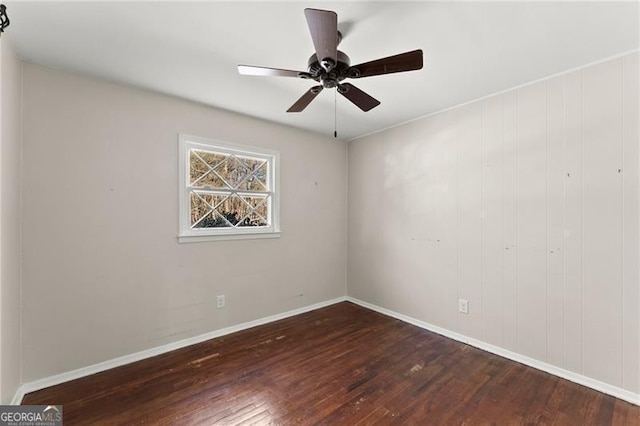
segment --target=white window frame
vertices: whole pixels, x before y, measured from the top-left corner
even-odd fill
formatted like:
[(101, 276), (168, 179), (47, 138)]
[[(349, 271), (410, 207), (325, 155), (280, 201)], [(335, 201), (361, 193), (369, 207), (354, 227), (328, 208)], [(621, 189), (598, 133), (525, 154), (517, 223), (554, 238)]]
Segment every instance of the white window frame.
[[(280, 237), (279, 208), (279, 152), (262, 148), (243, 145), (185, 134), (179, 134), (179, 230), (178, 239), (179, 243), (247, 239), (276, 238)], [(268, 177), (270, 198), (270, 215), (271, 222), (269, 226), (261, 227), (221, 228), (205, 228), (191, 229), (190, 197), (192, 188), (190, 186), (189, 153), (191, 149), (196, 149), (264, 159), (269, 162), (269, 173)]]

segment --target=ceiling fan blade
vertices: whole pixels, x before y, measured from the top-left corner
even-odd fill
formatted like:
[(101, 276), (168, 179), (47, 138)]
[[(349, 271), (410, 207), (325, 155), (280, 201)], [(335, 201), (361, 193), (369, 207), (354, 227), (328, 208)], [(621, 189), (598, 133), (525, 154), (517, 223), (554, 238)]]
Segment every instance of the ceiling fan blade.
[(296, 101), (286, 112), (300, 112), (304, 110), (323, 89), (323, 86), (319, 85), (311, 88)]
[(423, 53), (421, 49), (412, 51), (408, 52), (352, 66), (351, 69), (356, 69), (358, 72), (353, 73), (350, 77), (357, 78), (373, 76), (401, 72), (423, 69)]
[(305, 15), (319, 62), (325, 69), (332, 69), (337, 63), (337, 46), (339, 42), (338, 38), (337, 15), (335, 12), (331, 11), (306, 8)]
[(338, 91), (345, 97), (357, 106), (363, 111), (366, 112), (380, 105), (380, 101), (377, 100), (361, 90), (349, 83), (343, 83), (339, 85)]
[(238, 65), (238, 72), (243, 75), (268, 76), (291, 77), (300, 77), (303, 72), (299, 71), (287, 70), (274, 68), (253, 66), (245, 65)]

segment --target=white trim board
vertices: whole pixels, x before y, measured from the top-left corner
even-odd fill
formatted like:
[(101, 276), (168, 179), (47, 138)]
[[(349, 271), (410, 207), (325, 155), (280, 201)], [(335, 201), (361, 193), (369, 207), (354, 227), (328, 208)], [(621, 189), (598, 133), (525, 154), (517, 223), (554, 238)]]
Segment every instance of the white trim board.
[(25, 394), (76, 379), (182, 348), (236, 332), (283, 319), (345, 301), (351, 302), (363, 307), (469, 345), (540, 370), (640, 406), (640, 395), (617, 387), (522, 355), (466, 336), (381, 307), (350, 296), (345, 296), (282, 313), (247, 322), (142, 351), (64, 373), (22, 384), (18, 389), (10, 404), (19, 405)]
[(141, 351), (63, 373), (25, 383), (20, 386), (11, 402), (11, 405), (19, 405), (26, 394), (35, 391), (94, 374), (172, 351), (240, 331), (280, 320), (342, 302), (347, 300), (346, 296), (337, 298), (266, 317), (224, 328), (189, 338)]
[(640, 395), (624, 389), (554, 366), (505, 349), (434, 325), (358, 299), (347, 295), (346, 300), (360, 306), (394, 318), (446, 337), (472, 346), (519, 363), (538, 369), (559, 377), (620, 399), (635, 405), (640, 405)]

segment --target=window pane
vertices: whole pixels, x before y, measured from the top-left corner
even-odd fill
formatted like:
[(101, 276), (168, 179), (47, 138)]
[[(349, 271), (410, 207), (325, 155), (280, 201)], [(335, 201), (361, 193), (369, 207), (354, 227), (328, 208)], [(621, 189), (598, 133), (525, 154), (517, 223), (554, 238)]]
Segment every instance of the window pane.
[(266, 220), (261, 216), (254, 212), (254, 213), (249, 214), (238, 226), (239, 227), (243, 227), (264, 226), (268, 226), (268, 224)]
[(239, 184), (238, 189), (242, 190), (257, 191), (268, 191), (267, 182), (267, 168), (268, 166), (266, 161), (246, 159), (244, 161), (247, 165), (250, 171), (250, 173), (246, 179)]
[(234, 156), (230, 154), (225, 161), (215, 168), (216, 173), (227, 183), (229, 188), (236, 189), (251, 172), (245, 165)]
[(254, 211), (266, 218), (267, 214), (268, 196), (243, 196), (244, 200), (252, 207)]
[(236, 227), (268, 226), (268, 196), (254, 196), (231, 194), (214, 194), (199, 192), (191, 192), (191, 228)]
[(236, 235), (248, 235), (280, 232), (274, 225), (278, 223), (277, 210), (272, 210), (278, 195), (277, 181), (273, 179), (278, 160), (278, 152), (221, 142), (211, 141), (201, 138), (192, 139), (186, 135), (180, 135), (181, 161), (179, 166), (181, 187), (180, 189), (181, 203), (186, 208), (180, 211), (180, 238), (185, 237), (183, 242), (194, 241), (202, 236), (204, 240), (221, 236), (232, 239)]
[(221, 179), (215, 171), (211, 171), (204, 175), (197, 181), (191, 184), (195, 188), (199, 188), (222, 189), (227, 189), (228, 187), (225, 182)]
[(193, 228), (225, 228), (223, 227), (231, 228), (230, 224), (221, 217), (216, 213), (209, 213), (200, 221), (193, 226)]
[[(212, 194), (192, 192), (191, 195), (191, 227), (202, 228), (210, 227), (229, 226), (226, 222), (214, 214), (216, 212), (213, 210), (229, 196), (225, 194)], [(225, 225), (217, 224), (220, 220)]]
[(210, 187), (214, 189), (221, 188), (226, 188), (227, 186), (224, 182), (212, 169), (226, 158), (225, 155), (193, 150), (190, 153), (190, 160), (189, 164), (190, 174), (190, 185), (196, 187)]
[(216, 211), (233, 225), (237, 225), (242, 219), (252, 211), (251, 207), (246, 204), (239, 196), (233, 194), (218, 205)]
[(198, 156), (207, 164), (212, 168), (214, 168), (228, 156), (221, 153), (210, 152), (198, 150), (195, 150), (191, 152), (194, 153)]
[(248, 196), (244, 195), (243, 198), (244, 202), (250, 206), (248, 215), (245, 215), (237, 227), (260, 226), (268, 226), (268, 220), (267, 222), (268, 215), (267, 211), (268, 205), (268, 197), (258, 196)]
[(191, 185), (204, 175), (210, 172), (210, 170), (206, 163), (199, 158), (195, 153), (196, 152), (191, 151), (189, 161), (190, 181)]
[(191, 226), (193, 227), (197, 222), (201, 220), (209, 213), (213, 210), (206, 202), (195, 193), (191, 193)]

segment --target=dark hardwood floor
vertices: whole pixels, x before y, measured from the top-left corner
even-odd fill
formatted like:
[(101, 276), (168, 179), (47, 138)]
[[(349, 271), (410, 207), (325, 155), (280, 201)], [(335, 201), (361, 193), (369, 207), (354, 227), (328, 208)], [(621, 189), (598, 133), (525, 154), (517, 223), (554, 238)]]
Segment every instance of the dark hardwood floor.
[(640, 425), (640, 407), (393, 319), (346, 302), (266, 325), (257, 327), (26, 395), (23, 404), (64, 404), (64, 425), (87, 424), (146, 424), (205, 425), (258, 424), (313, 425), (399, 424), (440, 425), (477, 424)]

